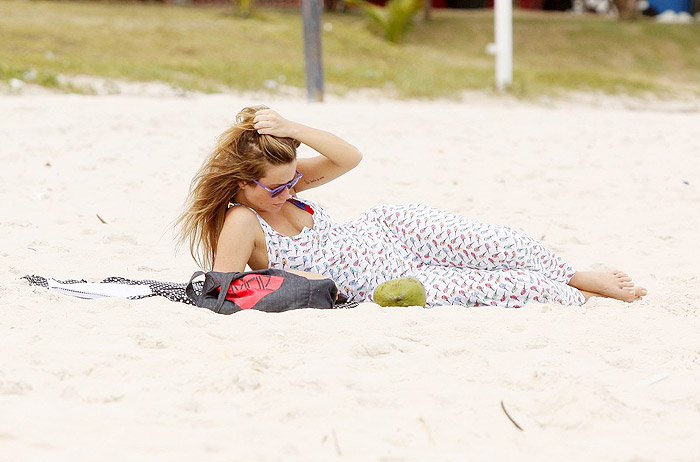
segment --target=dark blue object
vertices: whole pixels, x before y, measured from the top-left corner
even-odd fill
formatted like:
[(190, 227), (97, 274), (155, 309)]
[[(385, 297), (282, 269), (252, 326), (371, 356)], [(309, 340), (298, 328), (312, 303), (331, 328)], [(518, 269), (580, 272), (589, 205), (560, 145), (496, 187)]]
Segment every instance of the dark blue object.
[(693, 10), (693, 0), (649, 0), (649, 6), (655, 10), (658, 14), (662, 13), (667, 10), (671, 10), (677, 13), (682, 12), (687, 12), (692, 14)]

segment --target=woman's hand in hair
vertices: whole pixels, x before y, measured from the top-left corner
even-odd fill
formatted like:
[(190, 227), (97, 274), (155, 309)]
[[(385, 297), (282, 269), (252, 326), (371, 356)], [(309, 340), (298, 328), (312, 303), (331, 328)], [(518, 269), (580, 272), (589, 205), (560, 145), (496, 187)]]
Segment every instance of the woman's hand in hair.
[(316, 151), (322, 155), (297, 159), (297, 169), (303, 174), (303, 178), (295, 187), (295, 191), (298, 192), (320, 186), (334, 180), (358, 165), (362, 158), (361, 152), (355, 147), (334, 134), (285, 119), (273, 110), (269, 109), (260, 109), (255, 114), (253, 126), (259, 134), (265, 134), (280, 137), (292, 138)]
[(296, 131), (298, 126), (299, 125), (284, 118), (272, 109), (263, 109), (256, 112), (254, 119), (254, 127), (259, 134), (265, 134), (280, 137), (295, 138)]

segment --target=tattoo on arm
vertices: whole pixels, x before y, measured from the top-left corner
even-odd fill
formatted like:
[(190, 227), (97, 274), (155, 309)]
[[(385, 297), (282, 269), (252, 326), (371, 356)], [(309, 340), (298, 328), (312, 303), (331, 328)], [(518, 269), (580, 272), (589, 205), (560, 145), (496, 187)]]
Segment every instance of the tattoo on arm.
[(305, 179), (304, 181), (306, 185), (309, 185), (315, 183), (324, 179), (325, 178), (324, 176), (320, 176), (320, 177), (309, 179)]

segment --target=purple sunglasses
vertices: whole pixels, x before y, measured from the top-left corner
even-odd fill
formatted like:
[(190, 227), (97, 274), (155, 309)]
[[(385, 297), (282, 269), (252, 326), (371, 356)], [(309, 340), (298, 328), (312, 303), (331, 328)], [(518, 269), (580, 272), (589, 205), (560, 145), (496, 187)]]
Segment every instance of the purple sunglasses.
[(272, 189), (269, 188), (263, 184), (256, 180), (253, 180), (257, 185), (265, 189), (269, 193), (271, 198), (274, 198), (278, 196), (286, 189), (290, 190), (296, 185), (303, 175), (296, 169), (296, 174), (294, 178), (290, 181)]

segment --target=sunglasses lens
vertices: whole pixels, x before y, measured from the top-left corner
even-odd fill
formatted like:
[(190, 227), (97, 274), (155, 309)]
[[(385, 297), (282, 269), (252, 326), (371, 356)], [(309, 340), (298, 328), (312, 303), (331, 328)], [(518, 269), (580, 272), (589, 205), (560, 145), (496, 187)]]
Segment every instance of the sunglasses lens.
[(302, 176), (299, 172), (298, 175), (294, 179), (287, 183), (283, 185), (277, 187), (270, 191), (270, 196), (273, 198), (278, 196), (287, 188), (291, 190), (294, 186), (298, 183)]

